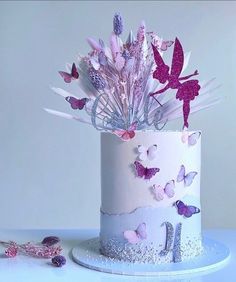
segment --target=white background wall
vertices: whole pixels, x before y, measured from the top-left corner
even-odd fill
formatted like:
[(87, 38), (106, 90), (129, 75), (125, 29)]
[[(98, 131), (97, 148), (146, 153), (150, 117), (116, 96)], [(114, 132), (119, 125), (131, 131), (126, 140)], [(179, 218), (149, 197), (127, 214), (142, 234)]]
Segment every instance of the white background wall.
[[(72, 62), (78, 53), (86, 54), (89, 48), (85, 40), (87, 36), (101, 37), (107, 40), (112, 28), (112, 19), (114, 12), (120, 11), (124, 19), (126, 35), (131, 27), (134, 31), (143, 18), (149, 30), (154, 30), (167, 39), (172, 39), (177, 35), (181, 40), (185, 50), (193, 50), (189, 68), (190, 72), (197, 67), (200, 73), (200, 80), (215, 77), (222, 86), (220, 92), (226, 98), (220, 105), (191, 117), (191, 129), (199, 129), (203, 130), (202, 145), (202, 206), (204, 227), (236, 227), (235, 209), (236, 189), (235, 183), (236, 167), (236, 81), (236, 2), (149, 2), (145, 1), (119, 2), (56, 2), (16, 2), (0, 2), (0, 142), (0, 228), (86, 228), (99, 226), (100, 185), (100, 168), (99, 133), (91, 127), (49, 115), (42, 110), (43, 106), (65, 111), (69, 106), (49, 89), (50, 85), (61, 87), (65, 86), (57, 71), (64, 68), (64, 62)], [(175, 122), (168, 126), (173, 129), (180, 129), (182, 122)]]

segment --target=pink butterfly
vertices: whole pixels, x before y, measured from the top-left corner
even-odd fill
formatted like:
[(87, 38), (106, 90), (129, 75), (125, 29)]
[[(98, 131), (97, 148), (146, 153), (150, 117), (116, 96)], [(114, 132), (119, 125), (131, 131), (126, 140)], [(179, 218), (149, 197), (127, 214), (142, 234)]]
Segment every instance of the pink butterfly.
[(177, 182), (181, 182), (184, 181), (184, 185), (186, 186), (190, 186), (192, 183), (195, 177), (198, 173), (193, 171), (188, 173), (189, 174), (185, 174), (185, 167), (186, 166), (182, 165), (181, 166), (179, 173), (177, 177)]
[(140, 223), (136, 230), (130, 230), (124, 231), (124, 238), (131, 244), (135, 244), (147, 238), (146, 228), (146, 224), (144, 223), (141, 224)]
[(167, 47), (171, 47), (174, 42), (175, 41), (162, 41), (159, 48), (161, 51), (165, 51), (169, 48)]
[(62, 77), (66, 83), (70, 83), (71, 81), (79, 78), (79, 74), (76, 67), (75, 63), (73, 63), (71, 71), (71, 73), (68, 73), (63, 71), (59, 71), (59, 73)]
[(194, 206), (190, 206), (189, 204), (189, 206), (183, 203), (183, 202), (179, 200), (177, 201), (176, 201), (175, 205), (177, 208), (178, 214), (181, 215), (182, 215), (188, 218), (192, 216), (194, 214), (200, 213), (200, 209)]
[(167, 195), (168, 198), (172, 198), (175, 194), (174, 187), (175, 189), (175, 182), (176, 181), (172, 180), (166, 183), (165, 188), (164, 188), (160, 185), (156, 185), (154, 184), (152, 188), (152, 191), (154, 195), (156, 200), (159, 201), (163, 200), (165, 195)]
[(138, 148), (139, 155), (139, 159), (142, 161), (145, 161), (146, 159), (150, 160), (154, 160), (156, 158), (157, 152), (157, 145), (153, 145), (148, 148), (142, 145), (139, 145)]
[(183, 143), (188, 143), (189, 146), (194, 146), (197, 142), (201, 135), (201, 132), (198, 131), (193, 133), (189, 135), (190, 134), (186, 131), (184, 131), (182, 137), (182, 139), (181, 137)]
[(134, 138), (135, 135), (135, 131), (137, 127), (137, 124), (135, 123), (133, 123), (129, 128), (128, 130), (116, 130), (112, 132), (124, 141), (129, 141), (130, 139)]
[(74, 97), (70, 96), (66, 97), (65, 100), (69, 103), (70, 103), (72, 109), (77, 110), (77, 109), (82, 110), (85, 106), (89, 99), (87, 98), (78, 99)]
[(152, 32), (148, 32), (146, 33), (150, 34), (152, 40), (152, 44), (157, 48), (162, 51), (166, 51), (167, 49), (173, 45), (174, 41), (169, 40), (165, 41), (154, 33)]
[(148, 179), (150, 180), (153, 176), (157, 175), (155, 174), (161, 170), (158, 168), (148, 168), (143, 166), (140, 162), (136, 161), (134, 163), (137, 175), (137, 176), (141, 178), (144, 177), (144, 179)]

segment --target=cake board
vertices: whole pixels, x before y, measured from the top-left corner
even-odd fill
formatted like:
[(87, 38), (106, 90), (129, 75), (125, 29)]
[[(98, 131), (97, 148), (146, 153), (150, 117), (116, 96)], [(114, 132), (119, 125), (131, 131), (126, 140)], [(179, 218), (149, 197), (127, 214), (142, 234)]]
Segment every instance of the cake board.
[(155, 264), (133, 262), (126, 262), (107, 257), (101, 254), (99, 250), (100, 246), (99, 241), (99, 236), (82, 242), (72, 249), (72, 256), (74, 261), (80, 265), (91, 269), (112, 274), (144, 276), (162, 276), (183, 275), (196, 274), (200, 272), (209, 272), (217, 270), (225, 265), (230, 260), (230, 250), (223, 244), (217, 241), (204, 237), (202, 242), (203, 248), (203, 254), (190, 260), (177, 263)]

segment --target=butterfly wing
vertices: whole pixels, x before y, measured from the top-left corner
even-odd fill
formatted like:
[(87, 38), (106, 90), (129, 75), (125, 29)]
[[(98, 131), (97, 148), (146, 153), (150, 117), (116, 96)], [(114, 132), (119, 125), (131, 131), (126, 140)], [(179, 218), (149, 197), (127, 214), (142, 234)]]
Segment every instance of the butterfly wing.
[(127, 131), (128, 137), (127, 141), (128, 140), (129, 140), (133, 138), (134, 138), (135, 134), (135, 131)]
[(78, 79), (79, 78), (79, 74), (77, 70), (77, 68), (74, 62), (72, 65), (71, 73), (71, 77), (74, 79)]
[(176, 204), (177, 210), (179, 215), (184, 215), (186, 213), (186, 209), (187, 207), (186, 206), (182, 201), (178, 200), (177, 202), (176, 200), (175, 206)]
[(59, 71), (59, 73), (66, 83), (70, 83), (72, 79), (72, 76), (68, 73), (63, 71)]
[(172, 198), (175, 194), (174, 187), (175, 189), (175, 182), (176, 181), (172, 180), (168, 182), (167, 183), (165, 186), (164, 190), (166, 195), (170, 198)]
[(74, 110), (78, 109), (78, 102), (79, 100), (74, 97), (70, 96), (66, 97), (65, 100), (69, 103), (70, 103), (72, 109), (76, 109)]
[(190, 186), (192, 183), (195, 177), (198, 173), (196, 172), (189, 172), (184, 178), (184, 182), (185, 186)]
[(185, 211), (184, 216), (188, 218), (190, 217), (194, 214), (200, 213), (200, 209), (194, 206), (187, 206)]
[(141, 240), (136, 232), (137, 231), (128, 230), (126, 231), (124, 231), (124, 238), (131, 244), (135, 244), (139, 242)]
[(183, 67), (184, 61), (184, 55), (182, 46), (177, 37), (175, 40), (173, 55), (171, 69), (171, 75), (176, 76), (174, 77), (179, 77), (179, 76), (181, 73)]
[(137, 227), (136, 232), (137, 236), (142, 240), (146, 239), (147, 238), (146, 225), (145, 223), (142, 223)]
[(149, 147), (147, 151), (146, 149), (146, 153), (149, 160), (154, 160), (156, 158), (157, 152), (157, 145), (153, 145)]
[(159, 201), (163, 200), (164, 198), (164, 193), (165, 195), (163, 187), (160, 185), (155, 185), (155, 183), (152, 187), (152, 191), (154, 195), (156, 200)]
[(78, 109), (81, 110), (84, 108), (89, 99), (87, 98), (83, 98), (79, 100), (78, 99), (77, 105), (78, 103)]
[(142, 177), (147, 175), (145, 175), (146, 169), (140, 162), (136, 161), (134, 163), (136, 172), (138, 177)]
[(143, 145), (139, 145), (138, 148), (139, 155), (139, 159), (142, 161), (145, 161), (147, 158), (147, 153), (148, 149), (144, 146)]
[(158, 168), (145, 168), (145, 177), (143, 178), (150, 180), (153, 176), (157, 175), (155, 174), (161, 170)]
[(112, 132), (124, 141), (129, 141), (129, 140), (134, 137), (134, 134), (133, 137), (132, 136), (132, 134), (129, 134), (131, 133), (125, 130), (116, 130)]
[(185, 178), (185, 166), (183, 165), (181, 165), (181, 167), (177, 177), (177, 182), (180, 182), (184, 180)]
[(162, 51), (166, 51), (168, 48), (169, 47), (175, 42), (173, 41), (162, 41), (160, 49)]
[(201, 132), (197, 131), (199, 132), (195, 132), (193, 133), (189, 136), (188, 137), (188, 145), (193, 146), (196, 144), (201, 135)]

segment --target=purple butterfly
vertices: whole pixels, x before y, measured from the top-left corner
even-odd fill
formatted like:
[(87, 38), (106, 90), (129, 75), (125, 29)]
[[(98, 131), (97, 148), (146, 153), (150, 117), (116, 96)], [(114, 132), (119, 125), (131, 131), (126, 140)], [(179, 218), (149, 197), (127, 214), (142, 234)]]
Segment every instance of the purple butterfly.
[(195, 132), (188, 136), (188, 145), (193, 146), (196, 144), (201, 135), (201, 132), (197, 131), (199, 132)]
[(141, 178), (144, 177), (144, 179), (149, 179), (149, 180), (154, 176), (155, 176), (156, 173), (160, 171), (160, 169), (158, 168), (148, 168), (143, 166), (140, 162), (136, 161), (134, 163), (137, 175), (137, 176)]
[(72, 109), (77, 110), (77, 109), (82, 110), (88, 101), (90, 99), (86, 98), (78, 99), (74, 97), (70, 96), (69, 96), (65, 98), (68, 103), (70, 103)]
[(175, 206), (177, 207), (178, 213), (179, 215), (183, 215), (183, 216), (188, 218), (192, 216), (194, 214), (200, 213), (200, 209), (194, 206), (189, 206), (183, 203), (182, 201), (178, 200), (177, 202), (176, 200)]
[(146, 228), (146, 224), (144, 223), (141, 224), (140, 223), (136, 230), (130, 230), (124, 231), (124, 238), (131, 244), (135, 244), (147, 238)]
[(189, 146), (193, 146), (197, 144), (197, 142), (201, 135), (201, 132), (199, 131), (193, 133), (189, 135), (188, 131), (183, 131), (181, 139), (183, 143), (187, 143)]
[(182, 165), (181, 166), (179, 173), (177, 177), (177, 182), (181, 182), (184, 181), (184, 185), (186, 186), (190, 186), (192, 183), (195, 177), (198, 173), (193, 171), (188, 173), (189, 174), (185, 174), (185, 167), (186, 166)]
[(71, 81), (79, 78), (79, 74), (77, 70), (77, 68), (75, 64), (76, 63), (73, 63), (71, 71), (71, 73), (68, 73), (63, 71), (59, 71), (59, 73), (62, 77), (66, 83), (70, 83)]

